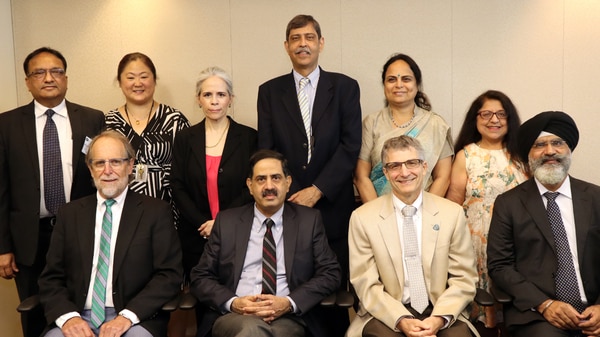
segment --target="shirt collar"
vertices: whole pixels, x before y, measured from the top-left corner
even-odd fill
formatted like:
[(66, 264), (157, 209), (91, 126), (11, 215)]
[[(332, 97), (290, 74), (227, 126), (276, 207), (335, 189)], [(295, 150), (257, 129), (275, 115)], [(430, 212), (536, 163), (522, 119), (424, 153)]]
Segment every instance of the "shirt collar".
[[(125, 199), (128, 191), (128, 187), (126, 188), (125, 188), (123, 192), (114, 198), (111, 199), (115, 200), (115, 203), (119, 205), (123, 205)], [(103, 198), (100, 194), (101, 193), (97, 192), (97, 204), (100, 205), (104, 203), (107, 199)]]
[[(393, 200), (393, 204), (395, 208), (399, 211), (400, 211), (407, 205), (392, 193), (391, 193)], [(418, 212), (422, 206), (423, 200), (423, 193), (422, 190), (417, 199), (413, 202), (412, 206), (416, 207)]]
[[(571, 188), (570, 179), (569, 175), (567, 175), (561, 186), (555, 191), (553, 192), (559, 192), (560, 194), (572, 199), (572, 195)], [(549, 191), (546, 187), (539, 182), (537, 178), (534, 178), (535, 182), (542, 197), (545, 193)]]
[[(310, 81), (309, 85), (313, 86), (311, 87), (315, 87), (317, 86), (320, 75), (320, 68), (318, 65), (307, 77)], [(293, 70), (293, 75), (295, 82), (296, 88), (299, 88), (299, 81), (304, 77), (295, 70)]]
[(64, 98), (59, 105), (56, 106), (51, 108), (44, 106), (35, 100), (34, 101), (34, 109), (36, 118), (38, 118), (44, 115), (48, 109), (50, 109), (54, 110), (55, 114), (60, 116), (63, 117), (67, 117), (66, 114), (67, 113), (66, 106), (66, 102)]
[[(275, 224), (274, 227), (277, 228), (281, 227), (283, 224), (282, 218), (284, 206), (285, 204), (269, 218), (274, 221)], [(254, 208), (254, 216), (257, 220), (259, 225), (257, 229), (259, 232), (262, 227), (264, 222), (267, 218), (266, 216), (259, 211), (255, 203)]]

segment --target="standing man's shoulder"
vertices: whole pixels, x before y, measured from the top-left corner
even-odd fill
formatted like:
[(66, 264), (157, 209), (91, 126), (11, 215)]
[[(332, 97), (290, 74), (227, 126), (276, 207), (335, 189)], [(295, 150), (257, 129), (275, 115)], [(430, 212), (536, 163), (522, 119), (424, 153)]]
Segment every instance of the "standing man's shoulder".
[(326, 71), (321, 68), (320, 71), (320, 77), (319, 81), (324, 80), (329, 80), (334, 83), (337, 83), (350, 85), (354, 85), (358, 86), (358, 82), (356, 80), (349, 76), (341, 73), (333, 72)]
[(26, 112), (31, 112), (31, 116), (34, 117), (34, 108), (33, 101), (31, 101), (31, 102), (25, 105), (14, 108), (14, 109), (10, 110), (0, 113), (0, 121), (2, 121), (1, 125), (5, 125), (6, 122), (9, 122)]
[(290, 81), (293, 83), (293, 77), (292, 72), (290, 72), (271, 79), (263, 83), (259, 86), (259, 89), (274, 88), (280, 88), (282, 84), (287, 82)]
[(99, 118), (104, 119), (104, 113), (100, 110), (74, 103), (67, 100), (65, 102), (67, 107), (67, 111), (71, 111), (86, 115), (92, 118), (101, 119)]

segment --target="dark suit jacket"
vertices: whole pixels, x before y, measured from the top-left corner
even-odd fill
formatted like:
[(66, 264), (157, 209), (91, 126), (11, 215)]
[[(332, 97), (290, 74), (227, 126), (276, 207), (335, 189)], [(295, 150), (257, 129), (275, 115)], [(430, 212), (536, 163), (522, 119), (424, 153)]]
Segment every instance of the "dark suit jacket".
[[(171, 184), (174, 200), (180, 212), (180, 223), (178, 228), (184, 253), (190, 253), (197, 256), (194, 266), (202, 253), (205, 240), (199, 235), (197, 228), (206, 221), (212, 219), (208, 198), (206, 174), (205, 127), (204, 120), (198, 124), (179, 132), (175, 140), (171, 178)], [(246, 185), (249, 167), (249, 158), (256, 151), (257, 137), (255, 130), (246, 126), (238, 124), (230, 118), (230, 125), (220, 163), (218, 181), (219, 205), (221, 210), (242, 205), (253, 200)]]
[[(113, 276), (113, 298), (115, 310), (129, 309), (137, 315), (141, 321), (141, 325), (155, 336), (165, 336), (169, 314), (160, 311), (162, 305), (175, 296), (179, 291), (182, 280), (181, 251), (174, 225), (170, 205), (160, 200), (128, 190), (123, 209), (114, 255)], [(48, 322), (53, 326), (55, 320), (62, 315), (74, 311), (79, 312), (83, 311), (89, 285), (94, 279), (90, 279), (94, 248), (94, 234), (97, 199), (95, 194), (67, 204), (59, 210), (47, 257), (47, 264), (39, 280), (40, 298)]]
[[(39, 162), (36, 138), (34, 107), (33, 101), (29, 104), (1, 114), (0, 115), (0, 254), (13, 252), (18, 263), (29, 265), (33, 264), (37, 252), (40, 211), (39, 207), (41, 195), (40, 182), (42, 174), (39, 169)], [(73, 140), (73, 180), (71, 190), (70, 201), (95, 193), (90, 174), (85, 162), (85, 155), (82, 150), (86, 136), (92, 138), (100, 132), (104, 124), (104, 117), (103, 112), (66, 101), (66, 105), (71, 125)]]
[[(488, 268), (490, 276), (496, 285), (514, 298), (512, 304), (504, 306), (507, 326), (526, 324), (538, 320), (544, 320), (540, 314), (530, 310), (549, 298), (556, 298), (554, 277), (557, 266), (557, 260), (553, 235), (544, 205), (533, 178), (496, 198), (488, 239)], [(589, 305), (600, 304), (600, 227), (600, 187), (570, 177), (575, 221), (579, 267), (585, 292)]]
[(315, 184), (325, 196), (314, 206), (322, 212), (329, 240), (339, 240), (347, 237), (349, 216), (354, 208), (354, 194), (352, 176), (357, 161), (362, 139), (360, 92), (357, 81), (341, 74), (328, 72), (321, 70), (313, 106), (312, 123), (314, 146), (311, 162), (307, 165), (307, 137), (301, 115), (292, 73), (270, 80), (259, 87), (258, 100), (258, 147), (272, 149), (282, 153), (288, 161), (293, 178), (290, 194)]
[[(296, 304), (310, 332), (316, 337), (327, 337), (326, 326), (318, 304), (323, 298), (332, 293), (339, 287), (341, 271), (335, 255), (329, 247), (319, 211), (286, 202), (283, 214), (283, 234), (287, 280), (290, 291), (289, 295)], [(254, 216), (254, 204), (250, 203), (244, 206), (219, 212), (213, 230), (199, 263), (192, 271), (192, 283), (191, 290), (201, 303), (213, 309), (203, 317), (200, 336), (205, 336), (220, 313), (220, 307), (234, 296), (241, 275)]]

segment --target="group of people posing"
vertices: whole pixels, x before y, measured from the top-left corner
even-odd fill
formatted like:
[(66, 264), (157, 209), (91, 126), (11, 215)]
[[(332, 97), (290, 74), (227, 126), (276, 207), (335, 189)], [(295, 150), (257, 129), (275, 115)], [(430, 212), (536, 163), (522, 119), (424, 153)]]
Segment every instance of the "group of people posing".
[[(288, 23), (284, 45), (293, 66), (292, 72), (265, 82), (258, 88), (258, 130), (237, 123), (227, 114), (234, 100), (233, 81), (223, 69), (213, 66), (202, 71), (196, 85), (196, 98), (205, 118), (192, 127), (182, 112), (154, 98), (157, 71), (150, 57), (138, 52), (125, 55), (118, 64), (117, 79), (126, 102), (106, 113), (67, 101), (67, 62), (61, 53), (45, 46), (30, 53), (23, 62), (26, 84), (34, 99), (30, 104), (0, 114), (0, 277), (15, 279), (20, 300), (39, 295), (41, 306), (21, 316), (24, 336), (166, 336), (169, 314), (160, 308), (185, 287), (200, 301), (196, 308), (197, 336), (533, 336), (600, 336), (600, 240), (600, 187), (568, 177), (571, 154), (580, 139), (576, 124), (565, 112), (541, 112), (522, 125), (513, 101), (500, 91), (488, 90), (472, 101), (455, 143), (449, 125), (435, 112), (423, 91), (421, 70), (410, 56), (396, 53), (385, 63), (381, 74), (386, 106), (362, 119), (359, 84), (352, 78), (320, 68), (317, 60), (325, 42), (318, 22), (310, 15), (298, 15)], [(340, 289), (356, 291), (356, 315), (351, 324), (346, 308), (320, 306), (321, 300)], [(514, 299), (503, 307), (474, 304), (476, 288), (492, 291), (492, 282)], [(358, 209), (354, 186), (362, 204)]]

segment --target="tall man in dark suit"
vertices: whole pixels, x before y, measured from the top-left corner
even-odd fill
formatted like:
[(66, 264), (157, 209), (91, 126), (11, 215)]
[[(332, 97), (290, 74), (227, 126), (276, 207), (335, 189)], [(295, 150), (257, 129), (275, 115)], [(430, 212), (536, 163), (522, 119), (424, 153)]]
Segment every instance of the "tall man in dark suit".
[[(355, 204), (352, 176), (361, 146), (361, 121), (360, 94), (358, 82), (344, 75), (325, 71), (318, 66), (318, 57), (324, 46), (319, 23), (310, 15), (298, 15), (291, 20), (287, 27), (284, 45), (293, 66), (292, 72), (268, 81), (260, 86), (258, 96), (258, 147), (279, 151), (287, 158), (293, 179), (288, 200), (294, 203), (315, 208), (321, 211), (330, 245), (336, 254), (342, 268), (342, 287), (346, 286), (348, 270), (348, 225), (350, 216)], [(349, 322), (346, 310), (339, 310), (332, 320), (336, 321), (340, 329), (334, 336), (343, 336)]]
[(249, 336), (253, 337), (268, 336), (305, 336), (305, 331), (309, 331), (313, 337), (325, 337), (330, 336), (325, 325), (334, 325), (338, 322), (326, 322), (319, 304), (322, 299), (335, 291), (340, 284), (340, 267), (328, 243), (319, 211), (284, 201), (292, 181), (282, 154), (269, 150), (260, 150), (250, 158), (251, 171), (246, 183), (256, 203), (223, 211), (218, 214), (210, 237), (199, 263), (192, 271), (191, 291), (202, 303), (211, 309), (204, 317), (198, 336), (205, 336), (212, 327), (212, 337)]
[(125, 137), (114, 131), (104, 131), (91, 142), (87, 158), (88, 166), (98, 191), (96, 195), (92, 195), (69, 203), (60, 209), (47, 256), (47, 264), (39, 280), (40, 296), (50, 328), (47, 337), (66, 336), (109, 336), (165, 336), (169, 314), (159, 311), (163, 305), (178, 293), (182, 279), (181, 251), (169, 204), (128, 190), (128, 185), (135, 157), (135, 152)]
[[(65, 101), (68, 81), (66, 60), (60, 52), (44, 46), (27, 55), (23, 65), (26, 76), (25, 82), (34, 99), (30, 104), (0, 114), (0, 191), (0, 277), (7, 279), (15, 278), (20, 300), (38, 293), (37, 281), (45, 262), (45, 258), (57, 209), (62, 204), (91, 194), (95, 191), (84, 159), (90, 139), (99, 133), (104, 124), (103, 112)], [(38, 337), (45, 325), (42, 310), (37, 310), (22, 316), (22, 324), (25, 337)]]
[(578, 129), (573, 119), (563, 112), (549, 111), (538, 114), (520, 127), (518, 135), (523, 162), (528, 162), (533, 177), (517, 187), (501, 195), (496, 199), (489, 232), (488, 251), (488, 267), (490, 276), (497, 286), (513, 297), (512, 303), (505, 306), (505, 321), (512, 336), (600, 336), (600, 187), (571, 177), (567, 174), (571, 163), (571, 154), (577, 145), (579, 138)]

